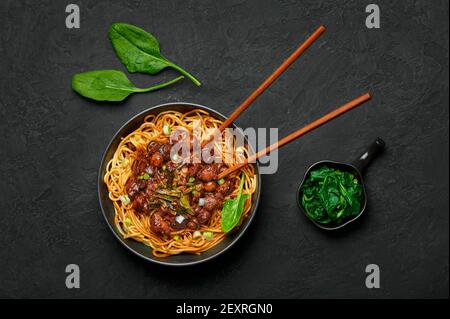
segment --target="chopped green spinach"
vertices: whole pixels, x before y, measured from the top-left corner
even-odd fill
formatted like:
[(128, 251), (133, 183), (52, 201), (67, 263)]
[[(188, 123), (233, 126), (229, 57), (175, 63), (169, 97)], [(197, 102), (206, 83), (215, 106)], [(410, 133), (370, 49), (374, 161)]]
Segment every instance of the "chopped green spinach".
[(338, 224), (343, 222), (348, 217), (355, 216), (360, 212), (363, 193), (363, 188), (353, 174), (324, 166), (316, 170), (312, 170), (300, 190), (301, 203), (307, 215), (317, 222), (324, 224), (334, 223)]

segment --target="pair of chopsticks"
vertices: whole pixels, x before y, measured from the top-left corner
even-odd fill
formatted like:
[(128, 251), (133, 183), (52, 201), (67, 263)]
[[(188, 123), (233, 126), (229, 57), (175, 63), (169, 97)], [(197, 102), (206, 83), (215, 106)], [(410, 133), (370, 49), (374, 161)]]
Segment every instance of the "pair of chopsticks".
[[(218, 179), (222, 178), (256, 160), (266, 154), (285, 145), (341, 115), (369, 100), (371, 97), (369, 93), (366, 93), (348, 102), (318, 119), (312, 122), (283, 138), (277, 142), (250, 156), (242, 162), (238, 163), (219, 174)], [(251, 95), (247, 97), (223, 123), (219, 128), (220, 133), (231, 124), (241, 113), (245, 111), (256, 98), (260, 95), (315, 41), (325, 30), (325, 26), (320, 26), (262, 83)], [(206, 138), (202, 143), (202, 148), (213, 139), (213, 135)]]

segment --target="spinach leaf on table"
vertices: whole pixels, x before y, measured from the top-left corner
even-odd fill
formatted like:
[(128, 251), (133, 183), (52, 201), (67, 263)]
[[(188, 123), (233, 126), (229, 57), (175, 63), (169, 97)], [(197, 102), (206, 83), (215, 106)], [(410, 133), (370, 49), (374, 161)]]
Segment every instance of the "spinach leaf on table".
[(309, 216), (316, 221), (325, 224), (333, 222), (338, 223), (342, 222), (347, 217), (354, 216), (360, 213), (363, 190), (361, 185), (357, 179), (351, 173), (338, 170), (324, 166), (316, 170), (312, 170), (301, 189), (302, 195), (302, 205)]
[(244, 204), (246, 200), (249, 196), (249, 194), (242, 194), (243, 185), (244, 185), (245, 176), (246, 175), (242, 174), (238, 193), (236, 197), (232, 199), (225, 200), (222, 210), (221, 225), (223, 232), (228, 232), (232, 230), (239, 222), (244, 208)]
[(138, 27), (124, 23), (113, 23), (109, 30), (109, 37), (113, 47), (118, 57), (131, 73), (136, 72), (142, 73), (155, 74), (167, 67), (173, 68), (187, 77), (198, 86), (202, 85), (195, 77), (174, 63), (170, 61), (161, 54), (159, 42), (153, 35)]
[(146, 88), (136, 88), (123, 72), (116, 70), (97, 70), (83, 73), (75, 74), (72, 79), (72, 89), (81, 95), (85, 97), (99, 101), (121, 101), (133, 93), (137, 93), (154, 91), (163, 88), (184, 78), (183, 75), (167, 82), (162, 83)]

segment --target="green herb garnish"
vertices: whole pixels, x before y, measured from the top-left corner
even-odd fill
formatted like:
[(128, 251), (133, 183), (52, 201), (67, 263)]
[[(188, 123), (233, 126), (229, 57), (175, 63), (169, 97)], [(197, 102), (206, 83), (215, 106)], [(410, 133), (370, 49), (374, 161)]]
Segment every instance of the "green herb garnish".
[(309, 217), (318, 222), (323, 224), (336, 223), (342, 223), (345, 218), (357, 215), (360, 211), (363, 191), (362, 186), (353, 174), (324, 166), (316, 170), (311, 171), (301, 189), (301, 203)]
[(171, 131), (171, 127), (167, 124), (166, 123), (163, 127), (163, 133), (167, 136), (169, 136), (170, 135), (172, 130)]
[(242, 174), (238, 193), (235, 198), (226, 200), (224, 203), (222, 210), (221, 227), (224, 232), (229, 232), (239, 223), (244, 207), (245, 200), (250, 196), (247, 194), (242, 194), (242, 191), (244, 183), (245, 176), (246, 175)]
[(128, 195), (126, 194), (119, 197), (119, 198), (121, 202), (125, 205), (128, 205), (130, 203), (130, 199)]
[(148, 173), (144, 173), (144, 174), (137, 177), (139, 180), (146, 180), (150, 179), (150, 175)]
[(121, 160), (120, 163), (121, 166), (124, 167), (128, 166), (129, 162), (129, 160), (125, 158)]
[(203, 236), (208, 240), (212, 240), (214, 237), (214, 233), (208, 231), (204, 231), (206, 232), (203, 232)]

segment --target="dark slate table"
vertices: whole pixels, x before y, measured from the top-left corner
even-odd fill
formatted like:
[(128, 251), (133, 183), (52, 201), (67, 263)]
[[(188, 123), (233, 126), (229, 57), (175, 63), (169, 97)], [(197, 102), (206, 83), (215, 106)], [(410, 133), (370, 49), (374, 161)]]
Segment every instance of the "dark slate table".
[[(13, 1), (0, 3), (2, 23), (0, 51), (1, 56), (0, 137), (1, 162), (0, 179), (0, 297), (146, 297), (150, 298), (243, 297), (286, 298), (319, 297), (448, 297), (449, 251), (448, 1), (376, 1), (381, 10), (381, 29), (366, 29), (364, 1), (216, 1), (80, 1), (81, 29), (66, 29), (65, 1)], [(243, 239), (226, 254), (204, 265), (182, 269), (166, 268), (147, 263), (126, 251), (112, 235), (101, 216), (97, 196), (97, 171), (102, 153), (113, 134), (127, 119), (148, 107), (171, 101), (197, 102), (229, 114), (310, 33), (322, 22), (328, 31), (268, 90), (237, 121), (243, 127), (278, 127), (280, 137), (367, 90), (373, 93), (372, 101), (282, 149), (277, 174), (264, 176), (261, 203), (254, 222)], [(162, 44), (163, 53), (198, 76), (205, 85), (199, 89), (188, 81), (158, 92), (133, 96), (124, 103), (116, 105), (87, 101), (71, 91), (70, 82), (72, 74), (93, 69), (115, 68), (125, 70), (114, 54), (107, 37), (108, 25), (118, 21), (133, 23), (154, 33)], [(388, 149), (367, 171), (366, 179), (370, 200), (367, 213), (361, 221), (339, 233), (326, 233), (315, 228), (296, 208), (295, 189), (310, 163), (326, 158), (347, 161), (359, 154), (378, 135), (387, 141)], [(68, 290), (65, 285), (65, 266), (72, 263), (79, 264), (81, 271), (81, 288)], [(373, 262), (381, 269), (381, 289), (367, 289), (365, 267)], [(154, 78), (144, 75), (129, 75), (140, 86), (175, 77), (176, 72), (166, 71)]]

